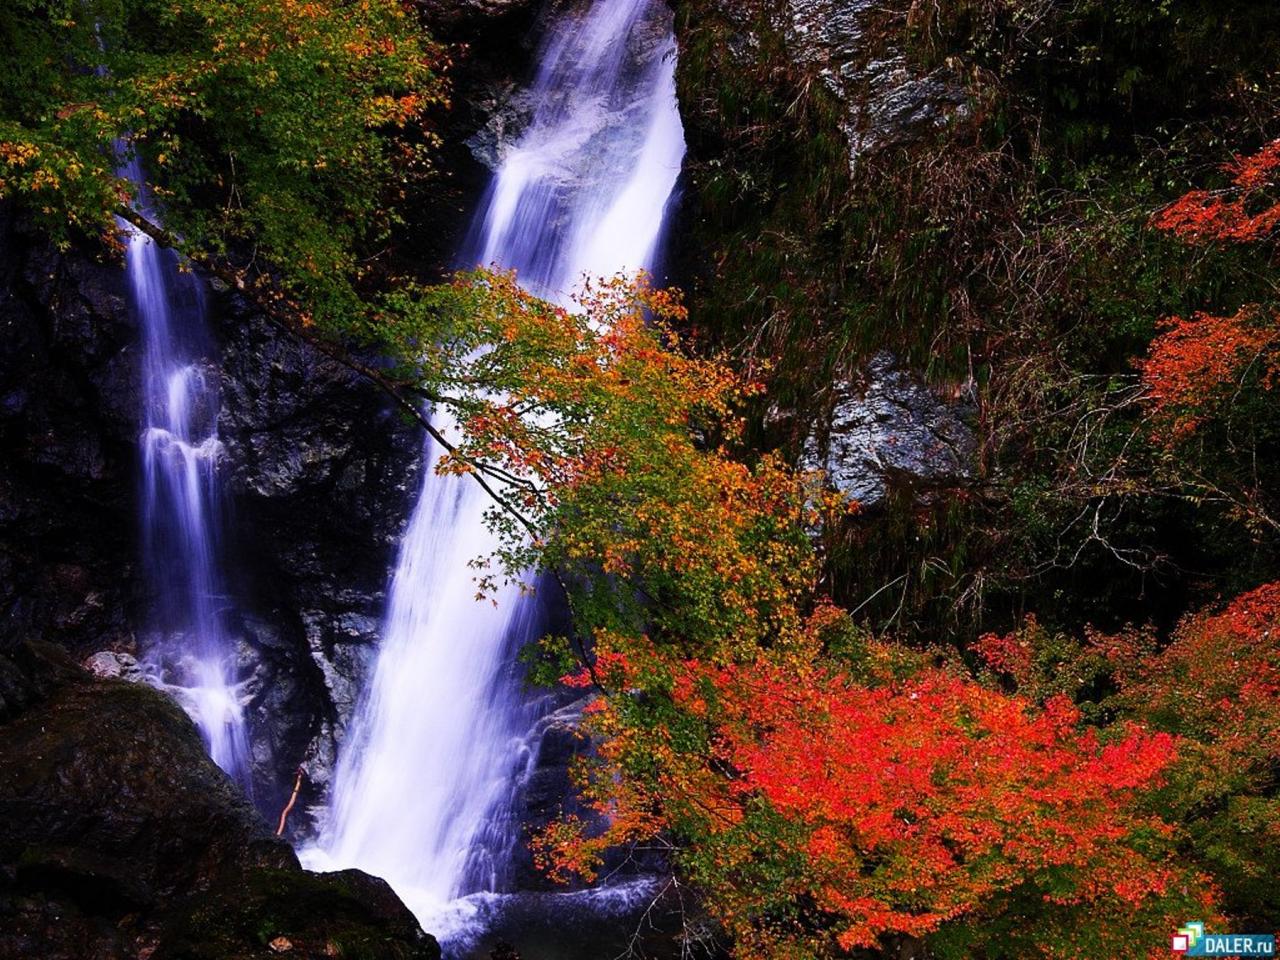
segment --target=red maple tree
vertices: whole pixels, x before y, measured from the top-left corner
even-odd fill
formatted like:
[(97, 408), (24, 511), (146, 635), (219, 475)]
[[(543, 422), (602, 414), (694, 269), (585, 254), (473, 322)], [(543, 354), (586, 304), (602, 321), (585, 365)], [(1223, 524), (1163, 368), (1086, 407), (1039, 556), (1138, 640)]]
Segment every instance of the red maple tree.
[[(1155, 417), (1157, 431), (1170, 442), (1185, 438), (1218, 412), (1222, 405), (1250, 384), (1267, 391), (1274, 386), (1280, 362), (1275, 350), (1280, 328), (1273, 313), (1248, 305), (1228, 317), (1199, 312), (1188, 318), (1175, 316), (1164, 320), (1147, 358), (1138, 362)], [(1192, 190), (1153, 217), (1154, 226), (1195, 244), (1263, 242), (1273, 239), (1280, 224), (1280, 201), (1273, 195), (1280, 180), (1280, 141), (1273, 142), (1255, 154), (1235, 159), (1225, 167), (1231, 175), (1231, 186), (1223, 191)]]
[(1134, 804), (1135, 795), (1157, 783), (1177, 752), (1173, 737), (1126, 726), (1104, 742), (1096, 730), (1079, 728), (1080, 712), (1064, 697), (1054, 697), (1043, 706), (984, 687), (959, 674), (933, 668), (902, 682), (868, 688), (837, 672), (816, 668), (798, 684), (793, 670), (765, 666), (714, 671), (713, 677), (725, 714), (717, 729), (721, 758), (736, 774), (728, 789), (743, 802), (760, 796), (781, 816), (801, 827), (794, 840), (807, 861), (806, 894), (834, 920), (836, 941), (844, 949), (873, 946), (889, 934), (925, 935), (947, 921), (987, 910), (1003, 893), (1031, 886), (1047, 901), (1070, 905), (1110, 900), (1134, 907), (1163, 895), (1180, 872), (1163, 856), (1138, 853), (1131, 841), (1135, 836), (1168, 837), (1172, 829)]

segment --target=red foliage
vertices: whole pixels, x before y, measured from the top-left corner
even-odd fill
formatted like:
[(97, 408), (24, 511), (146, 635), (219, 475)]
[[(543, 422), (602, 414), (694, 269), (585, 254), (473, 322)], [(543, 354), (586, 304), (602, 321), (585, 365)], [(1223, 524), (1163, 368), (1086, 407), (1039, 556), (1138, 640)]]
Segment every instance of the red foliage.
[(584, 689), (600, 683), (614, 689), (622, 689), (626, 687), (631, 668), (625, 655), (621, 653), (602, 651), (591, 666), (582, 665), (575, 671), (560, 678), (561, 683), (571, 688)]
[(974, 645), (974, 650), (987, 666), (998, 673), (1009, 674), (1020, 689), (1025, 687), (1030, 676), (1034, 651), (1030, 637), (1036, 632), (1037, 623), (1034, 616), (1028, 616), (1022, 629), (1005, 635), (987, 634), (979, 638)]
[(1260, 194), (1280, 181), (1280, 141), (1275, 141), (1256, 154), (1235, 159), (1225, 167), (1232, 174), (1234, 189), (1227, 193), (1198, 190), (1188, 193), (1156, 215), (1153, 224), (1190, 242), (1251, 242), (1271, 237), (1280, 223), (1280, 203), (1264, 200), (1258, 203)]
[[(1171, 442), (1193, 433), (1252, 371), (1259, 373), (1259, 386), (1270, 390), (1280, 366), (1272, 351), (1280, 331), (1274, 318), (1248, 306), (1230, 317), (1198, 313), (1189, 319), (1171, 317), (1162, 324), (1164, 330), (1152, 343), (1149, 358), (1138, 363), (1157, 418), (1157, 429), (1172, 428), (1165, 438)], [(1280, 139), (1252, 155), (1234, 158), (1225, 168), (1232, 178), (1232, 186), (1224, 191), (1192, 190), (1153, 217), (1153, 225), (1192, 243), (1247, 243), (1272, 239), (1280, 225), (1280, 202), (1275, 201), (1275, 189), (1280, 183)]]
[(1271, 389), (1280, 370), (1280, 360), (1271, 349), (1280, 337), (1280, 329), (1273, 323), (1259, 323), (1257, 310), (1246, 308), (1229, 318), (1199, 313), (1188, 319), (1173, 317), (1161, 323), (1164, 331), (1153, 341), (1148, 359), (1139, 361), (1138, 365), (1160, 427), (1172, 426), (1171, 439), (1181, 438), (1194, 431), (1210, 414), (1214, 406), (1232, 392), (1250, 372), (1257, 373), (1262, 389)]
[[(1219, 613), (1200, 613), (1185, 620), (1177, 630), (1173, 641), (1159, 656), (1145, 662), (1135, 678), (1125, 684), (1125, 695), (1137, 711), (1166, 727), (1206, 745), (1211, 755), (1207, 768), (1238, 776), (1245, 774), (1251, 762), (1262, 769), (1280, 759), (1280, 583), (1272, 583), (1238, 597)], [(1275, 825), (1280, 840), (1280, 824)]]
[(1065, 697), (1053, 698), (1042, 708), (941, 670), (928, 670), (905, 682), (872, 689), (850, 683), (844, 675), (816, 670), (802, 679), (793, 669), (760, 666), (711, 672), (725, 716), (718, 729), (723, 761), (739, 773), (727, 792), (741, 803), (762, 796), (778, 814), (802, 828), (800, 851), (808, 862), (803, 881), (817, 906), (837, 918), (837, 938), (843, 949), (873, 945), (885, 934), (925, 935), (945, 921), (978, 911), (995, 896), (1027, 884), (1037, 885), (1044, 900), (1062, 904), (1109, 902), (1133, 909), (1163, 894), (1177, 873), (1172, 863), (1137, 853), (1127, 842), (1136, 834), (1168, 836), (1170, 827), (1135, 808), (1134, 794), (1155, 784), (1176, 753), (1174, 738), (1129, 727), (1104, 744), (1094, 729), (1079, 730), (1079, 712)]

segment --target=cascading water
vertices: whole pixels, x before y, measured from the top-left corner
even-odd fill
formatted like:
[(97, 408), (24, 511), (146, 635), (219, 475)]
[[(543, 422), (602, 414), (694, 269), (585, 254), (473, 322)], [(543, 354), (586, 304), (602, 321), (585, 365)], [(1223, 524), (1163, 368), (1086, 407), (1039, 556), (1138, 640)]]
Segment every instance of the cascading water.
[(385, 634), (372, 682), (336, 772), (326, 853), (332, 864), (356, 866), (387, 879), (418, 914), (434, 916), (454, 897), (495, 886), (494, 868), (477, 848), (489, 814), (513, 771), (512, 747), (527, 720), (523, 706), (511, 693), (509, 637), (518, 636), (522, 603), (504, 591), (493, 604), (475, 602), (474, 572), (467, 562), (493, 548), (482, 519), (487, 503), (466, 485), (431, 476), (424, 485), (401, 550), (392, 585)]
[[(144, 348), (142, 378), (142, 516), (144, 557), (158, 601), (156, 625), (158, 633), (146, 655), (159, 683), (178, 697), (201, 729), (213, 760), (226, 772), (247, 787), (249, 754), (244, 720), (231, 679), (232, 644), (224, 626), (226, 595), (220, 565), (222, 494), (217, 464), (222, 450), (217, 433), (218, 395), (215, 376), (201, 364), (209, 348), (202, 283), (183, 268), (177, 255), (126, 224), (126, 265), (131, 302), (143, 333)], [(148, 214), (145, 181), (136, 157), (121, 172), (139, 188), (138, 209)]]
[[(306, 857), (317, 868), (356, 866), (389, 880), (430, 931), (449, 934), (449, 903), (473, 893), (502, 888), (504, 860), (516, 838), (512, 823), (513, 785), (528, 762), (527, 734), (538, 713), (520, 686), (514, 652), (528, 635), (531, 607), (514, 588), (498, 595), (496, 606), (476, 602), (471, 560), (489, 554), (495, 544), (483, 525), (486, 497), (474, 482), (427, 473), (392, 582), (388, 617), (374, 675), (337, 767), (322, 845)], [(545, 38), (531, 99), (538, 107), (525, 134), (505, 152), (482, 207), (464, 260), (515, 268), (523, 284), (543, 297), (566, 303), (582, 275), (607, 275), (651, 266), (684, 155), (683, 131), (675, 95), (672, 15), (661, 0), (595, 0), (564, 13)], [(454, 426), (437, 415), (437, 427), (447, 434)], [(429, 463), (440, 451), (428, 448)]]
[(564, 302), (584, 275), (605, 276), (652, 266), (666, 212), (686, 150), (675, 92), (675, 45), (670, 14), (661, 0), (599, 0), (582, 14), (568, 14), (547, 39), (531, 95), (537, 109), (527, 132), (503, 157), (471, 239), (475, 261), (517, 269), (522, 284), (544, 298)]

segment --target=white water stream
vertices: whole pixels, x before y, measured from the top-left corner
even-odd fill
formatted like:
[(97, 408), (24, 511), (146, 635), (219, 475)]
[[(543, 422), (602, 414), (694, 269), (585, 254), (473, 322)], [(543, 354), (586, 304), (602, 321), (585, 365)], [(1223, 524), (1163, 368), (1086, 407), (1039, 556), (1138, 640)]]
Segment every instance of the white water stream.
[[(182, 269), (177, 255), (126, 224), (126, 262), (131, 305), (142, 330), (142, 516), (144, 560), (157, 601), (153, 639), (144, 655), (155, 680), (178, 698), (199, 726), (214, 762), (249, 789), (249, 755), (244, 718), (235, 694), (233, 671), (234, 645), (224, 626), (228, 603), (221, 565), (223, 493), (217, 465), (223, 450), (216, 431), (219, 402), (216, 372), (203, 362), (210, 355), (203, 287), (196, 275)], [(120, 171), (139, 188), (138, 210), (151, 216), (142, 168), (136, 157)]]
[[(517, 838), (512, 816), (520, 778), (531, 761), (527, 735), (538, 711), (520, 685), (514, 655), (530, 633), (531, 607), (514, 587), (499, 594), (496, 605), (477, 601), (472, 560), (490, 553), (494, 544), (483, 523), (486, 495), (468, 478), (435, 476), (428, 468), (393, 578), (383, 640), (370, 684), (338, 761), (325, 831), (317, 848), (303, 852), (307, 864), (319, 870), (355, 866), (388, 880), (428, 929), (445, 939), (471, 915), (464, 898), (504, 890), (506, 861)], [(683, 130), (676, 102), (671, 13), (660, 0), (597, 0), (567, 9), (547, 31), (531, 93), (534, 115), (522, 138), (506, 149), (474, 226), (467, 262), (515, 268), (522, 283), (543, 297), (567, 303), (581, 278), (652, 267), (684, 154)], [(437, 416), (437, 426), (447, 434), (453, 425)], [(433, 464), (440, 451), (428, 448), (428, 462)]]

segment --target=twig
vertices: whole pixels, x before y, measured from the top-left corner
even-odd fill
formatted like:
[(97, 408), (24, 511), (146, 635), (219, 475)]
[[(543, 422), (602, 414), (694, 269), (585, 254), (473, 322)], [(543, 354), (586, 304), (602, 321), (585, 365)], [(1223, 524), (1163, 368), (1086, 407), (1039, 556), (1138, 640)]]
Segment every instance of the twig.
[(298, 798), (304, 777), (304, 768), (300, 765), (297, 769), (293, 789), (289, 799), (282, 811), (279, 820), (278, 826), (276, 832), (276, 836), (283, 836), (288, 816), (294, 807)]
[[(535, 523), (495, 489), (488, 480), (489, 476), (514, 486), (523, 484), (520, 479), (491, 464), (460, 455), (456, 446), (448, 441), (432, 423), (419, 402), (407, 396), (412, 393), (432, 403), (448, 403), (447, 399), (435, 395), (418, 384), (397, 382), (375, 368), (351, 356), (340, 344), (305, 325), (300, 308), (279, 296), (270, 300), (246, 281), (244, 273), (202, 251), (187, 251), (176, 234), (155, 223), (127, 205), (121, 205), (116, 212), (118, 216), (161, 246), (184, 252), (197, 265), (252, 300), (260, 308), (268, 322), (300, 340), (377, 387), (398, 407), (424, 429), (445, 451), (473, 468), (467, 474), (497, 506), (533, 537), (539, 535)], [(598, 689), (608, 694), (587, 654), (584, 641), (575, 629), (571, 634), (580, 658)], [(552, 568), (550, 572), (562, 589), (576, 618), (567, 581), (562, 571)]]
[(186, 251), (176, 235), (151, 221), (130, 207), (122, 205), (116, 212), (123, 219), (162, 246), (182, 251), (199, 266), (253, 300), (261, 308), (267, 320), (378, 387), (403, 411), (419, 424), (445, 451), (474, 468), (467, 473), (500, 508), (531, 534), (536, 534), (535, 524), (494, 489), (483, 474), (493, 474), (505, 482), (511, 482), (508, 475), (484, 462), (459, 455), (457, 448), (442, 435), (419, 405), (404, 394), (414, 389), (429, 399), (439, 400), (414, 385), (397, 383), (380, 371), (351, 356), (340, 344), (305, 327), (297, 309), (279, 300), (269, 303), (251, 288), (242, 273), (201, 252)]

